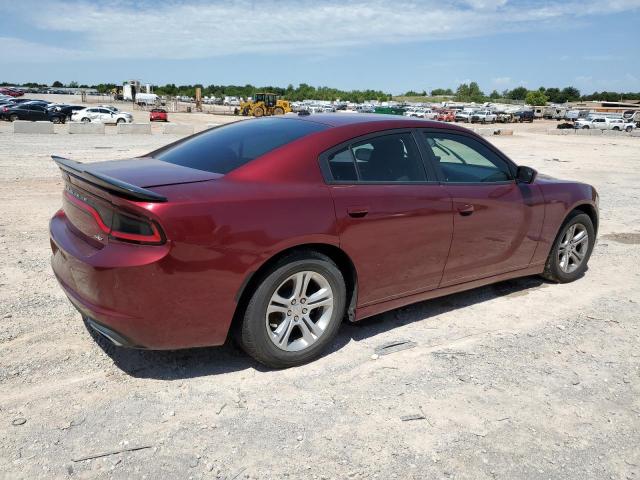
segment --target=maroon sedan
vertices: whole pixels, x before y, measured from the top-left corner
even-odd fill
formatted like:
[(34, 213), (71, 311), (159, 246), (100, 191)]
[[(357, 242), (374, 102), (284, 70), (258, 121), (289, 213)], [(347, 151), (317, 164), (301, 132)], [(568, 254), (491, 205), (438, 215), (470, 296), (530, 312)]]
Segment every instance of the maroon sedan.
[(584, 274), (596, 237), (598, 222), (598, 194), (590, 185), (537, 176), (534, 169), (517, 165), (481, 137), (459, 126), (403, 117), (376, 115), (327, 114), (310, 116), (252, 119), (215, 128), (179, 141), (137, 159), (86, 164), (55, 157), (64, 178), (63, 206), (50, 222), (53, 270), (66, 294), (90, 326), (117, 345), (153, 349), (173, 349), (224, 344), (230, 331), (249, 354), (270, 367), (285, 367), (300, 364), (318, 356), (335, 335), (344, 317), (354, 322), (397, 307), (515, 277), (539, 275), (556, 282), (570, 282)]

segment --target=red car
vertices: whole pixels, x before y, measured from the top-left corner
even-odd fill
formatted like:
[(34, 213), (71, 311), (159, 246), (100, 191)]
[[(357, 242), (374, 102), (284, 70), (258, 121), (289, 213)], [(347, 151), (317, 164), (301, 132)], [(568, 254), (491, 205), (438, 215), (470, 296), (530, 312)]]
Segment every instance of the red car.
[(455, 112), (452, 110), (446, 110), (442, 109), (444, 110), (439, 110), (437, 113), (436, 120), (440, 121), (449, 122), (454, 122), (455, 120)]
[(8, 95), (12, 97), (19, 97), (24, 95), (24, 91), (16, 89), (7, 87), (0, 87), (0, 94)]
[(150, 111), (150, 121), (162, 121), (167, 122), (168, 120), (168, 115), (166, 110), (162, 109), (154, 109)]
[(344, 318), (355, 321), (408, 304), (512, 278), (538, 274), (556, 282), (570, 282), (584, 274), (595, 241), (598, 224), (598, 196), (593, 186), (539, 176), (529, 167), (519, 166), (481, 137), (456, 125), (396, 116), (356, 114), (325, 114), (245, 120), (205, 131), (138, 158), (86, 164), (55, 157), (64, 178), (63, 206), (50, 221), (53, 270), (65, 292), (90, 326), (117, 345), (154, 349), (173, 349), (224, 344), (230, 331), (248, 353), (271, 368), (298, 365), (318, 356), (335, 335)]

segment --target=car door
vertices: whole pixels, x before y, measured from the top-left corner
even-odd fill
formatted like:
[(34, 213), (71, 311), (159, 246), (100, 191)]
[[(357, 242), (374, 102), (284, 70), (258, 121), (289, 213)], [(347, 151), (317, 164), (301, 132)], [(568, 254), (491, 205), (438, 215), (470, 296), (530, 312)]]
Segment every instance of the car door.
[(99, 111), (100, 118), (103, 123), (115, 123), (115, 116), (112, 111), (102, 108)]
[(452, 236), (452, 203), (444, 187), (438, 184), (431, 166), (424, 162), (413, 131), (389, 131), (356, 139), (331, 150), (321, 157), (321, 163), (334, 201), (341, 246), (353, 261), (358, 273), (358, 306), (362, 307), (382, 301), (436, 288), (440, 282)]
[(38, 105), (31, 105), (29, 106), (30, 114), (30, 118), (28, 119), (35, 121), (39, 121), (48, 120), (48, 116), (47, 116), (45, 107)]
[(435, 130), (422, 130), (422, 138), (444, 187), (453, 200), (453, 240), (441, 283), (442, 287), (470, 281), (524, 268), (529, 265), (536, 247), (544, 216), (544, 202), (539, 187), (534, 184), (524, 184), (515, 182), (515, 166), (488, 143), (472, 135), (461, 132), (454, 133)]

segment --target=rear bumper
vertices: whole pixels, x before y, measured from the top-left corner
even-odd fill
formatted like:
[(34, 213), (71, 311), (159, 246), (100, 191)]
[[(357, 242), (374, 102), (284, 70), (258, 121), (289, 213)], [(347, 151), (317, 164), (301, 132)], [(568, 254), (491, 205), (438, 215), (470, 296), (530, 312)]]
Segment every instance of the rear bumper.
[(68, 228), (66, 216), (61, 212), (50, 221), (50, 234), (52, 253), (51, 265), (57, 279), (71, 302), (88, 321), (90, 326), (117, 344), (130, 347), (153, 349), (174, 349), (220, 345), (225, 342), (235, 309), (234, 295), (227, 293), (235, 288), (224, 281), (224, 275), (202, 263), (193, 266), (181, 259), (185, 252), (174, 253), (175, 245), (145, 246), (114, 241), (101, 248), (90, 245)]

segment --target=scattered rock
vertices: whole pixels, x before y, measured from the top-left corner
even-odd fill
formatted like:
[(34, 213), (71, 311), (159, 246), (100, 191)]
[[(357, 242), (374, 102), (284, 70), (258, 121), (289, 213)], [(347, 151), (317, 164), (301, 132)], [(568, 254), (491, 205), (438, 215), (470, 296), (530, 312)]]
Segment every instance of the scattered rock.
[(27, 422), (26, 418), (20, 417), (13, 419), (12, 424), (14, 426), (19, 426), (23, 425)]

